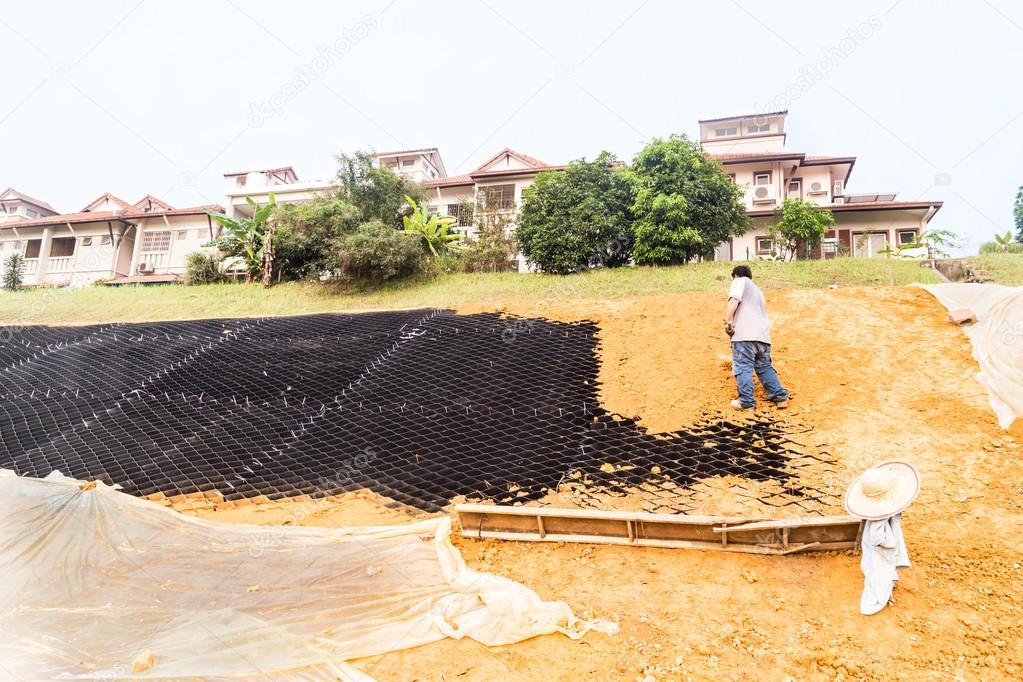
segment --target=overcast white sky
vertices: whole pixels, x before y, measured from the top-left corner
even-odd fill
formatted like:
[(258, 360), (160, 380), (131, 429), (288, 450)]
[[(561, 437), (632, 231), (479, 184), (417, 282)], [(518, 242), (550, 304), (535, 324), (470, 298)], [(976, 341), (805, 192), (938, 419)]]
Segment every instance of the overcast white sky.
[(12, 185), (69, 213), (106, 190), (132, 201), (148, 192), (179, 206), (223, 202), (226, 171), (292, 164), (303, 180), (333, 175), (333, 153), (365, 148), (439, 147), (450, 174), (467, 171), (506, 145), (555, 164), (608, 149), (627, 161), (649, 138), (677, 132), (697, 135), (696, 119), (788, 107), (788, 149), (810, 153), (857, 155), (849, 191), (899, 190), (901, 199), (932, 198), (946, 202), (932, 224), (957, 230), (975, 245), (1010, 227), (1013, 197), (1023, 181), (1023, 5), (1004, 0), (765, 3), (747, 0), (689, 3), (654, 0), (563, 2), (520, 0), (298, 2), (225, 0), (54, 2), (0, 0), (0, 54), (5, 71), (0, 99), (0, 186)]

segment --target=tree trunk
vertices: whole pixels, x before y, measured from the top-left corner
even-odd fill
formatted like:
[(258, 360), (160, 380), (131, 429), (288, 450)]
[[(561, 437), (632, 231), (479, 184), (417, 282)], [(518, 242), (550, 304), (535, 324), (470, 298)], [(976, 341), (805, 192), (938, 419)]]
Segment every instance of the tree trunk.
[(276, 222), (272, 220), (267, 223), (266, 233), (264, 238), (262, 284), (266, 288), (270, 288), (273, 283), (273, 264), (274, 260), (273, 247), (273, 242), (276, 226)]

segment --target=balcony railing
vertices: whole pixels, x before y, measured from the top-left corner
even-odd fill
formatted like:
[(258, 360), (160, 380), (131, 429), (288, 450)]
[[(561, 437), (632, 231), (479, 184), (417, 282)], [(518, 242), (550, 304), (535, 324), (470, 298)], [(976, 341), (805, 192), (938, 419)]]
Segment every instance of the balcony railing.
[(38, 274), (39, 270), (39, 258), (24, 258), (24, 274), (29, 275), (33, 275)]
[(47, 273), (65, 273), (72, 272), (74, 268), (73, 264), (74, 260), (74, 256), (66, 256), (64, 257), (52, 257), (48, 258), (46, 266)]
[(155, 268), (159, 268), (165, 266), (170, 258), (168, 252), (140, 252), (138, 255), (136, 270), (140, 266), (144, 265), (147, 271)]

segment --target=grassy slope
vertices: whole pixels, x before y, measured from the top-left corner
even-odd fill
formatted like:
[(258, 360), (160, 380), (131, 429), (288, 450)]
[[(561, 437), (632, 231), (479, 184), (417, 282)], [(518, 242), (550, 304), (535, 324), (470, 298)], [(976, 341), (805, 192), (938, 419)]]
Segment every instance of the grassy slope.
[(1023, 286), (1023, 254), (983, 254), (973, 258), (980, 271), (998, 283), (1013, 286)]
[[(510, 300), (575, 299), (612, 299), (669, 291), (724, 290), (732, 263), (705, 263), (678, 267), (601, 270), (567, 277), (510, 273), (445, 275), (423, 282), (407, 283), (365, 293), (345, 293), (324, 285), (291, 283), (264, 290), (257, 285), (232, 284), (189, 287), (178, 285), (85, 288), (74, 290), (36, 289), (13, 292), (0, 291), (0, 321), (5, 324), (80, 324), (104, 322), (298, 314), (327, 311), (446, 306), (470, 302), (494, 302)], [(755, 279), (764, 289), (791, 288), (819, 288), (834, 284), (841, 286), (880, 286), (939, 281), (933, 273), (912, 262), (877, 259), (841, 259), (787, 263), (758, 262), (753, 266)]]

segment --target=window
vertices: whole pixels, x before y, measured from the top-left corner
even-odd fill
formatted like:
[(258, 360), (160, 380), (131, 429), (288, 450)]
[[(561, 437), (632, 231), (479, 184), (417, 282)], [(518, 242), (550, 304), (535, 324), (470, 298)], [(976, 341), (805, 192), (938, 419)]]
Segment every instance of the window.
[(93, 237), (83, 237), (82, 240), (82, 245), (83, 247), (87, 246), (91, 246), (93, 243)]
[(101, 239), (100, 244), (103, 245), (108, 245), (111, 243), (111, 239), (109, 235), (105, 236), (102, 236)]
[(52, 238), (51, 243), (49, 257), (55, 258), (68, 257), (74, 255), (76, 240), (74, 237), (61, 237), (59, 238)]
[(393, 162), (387, 164), (389, 168), (393, 169), (397, 169), (399, 166), (397, 162)]
[(905, 246), (915, 243), (917, 239), (917, 232), (913, 230), (898, 231), (898, 246)]
[(30, 218), (34, 218), (38, 217), (39, 214), (34, 210), (30, 209), (26, 209), (26, 215)]
[(140, 248), (140, 252), (149, 253), (165, 253), (169, 251), (171, 239), (171, 231), (155, 231), (153, 232), (145, 232), (142, 237), (142, 242)]
[(181, 230), (176, 233), (176, 237), (178, 240), (182, 240), (187, 239), (189, 234), (187, 230)]
[(801, 180), (796, 179), (790, 181), (788, 185), (788, 193), (791, 198), (801, 198)]
[(34, 258), (39, 258), (41, 247), (41, 239), (31, 239), (26, 241), (26, 247), (24, 257), (29, 259)]
[(751, 124), (747, 126), (747, 133), (762, 133), (770, 131), (770, 125), (766, 123), (762, 124)]
[(14, 215), (18, 213), (18, 207), (16, 206), (7, 206), (5, 211), (9, 214)]
[(460, 204), (447, 204), (447, 214), (456, 219), (456, 226), (462, 227), (472, 225), (472, 207), (470, 204), (462, 203)]
[(754, 174), (754, 185), (767, 185), (771, 184), (771, 174), (768, 170), (768, 172), (758, 172)]
[(515, 184), (507, 184), (505, 185), (498, 185), (481, 188), (480, 193), (483, 205), (489, 208), (504, 209), (513, 209), (515, 206)]
[(730, 180), (734, 183), (736, 182), (736, 174), (732, 173), (729, 173), (728, 176)]
[(723, 128), (716, 128), (714, 131), (716, 137), (732, 136), (737, 134), (737, 127), (725, 127)]
[(402, 166), (405, 167), (413, 167), (414, 165), (414, 159), (410, 159), (406, 160), (402, 160)]
[(757, 253), (760, 254), (769, 254), (773, 252), (773, 240), (770, 238), (765, 238), (761, 237), (756, 239)]

